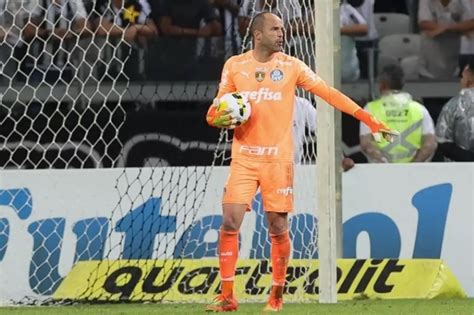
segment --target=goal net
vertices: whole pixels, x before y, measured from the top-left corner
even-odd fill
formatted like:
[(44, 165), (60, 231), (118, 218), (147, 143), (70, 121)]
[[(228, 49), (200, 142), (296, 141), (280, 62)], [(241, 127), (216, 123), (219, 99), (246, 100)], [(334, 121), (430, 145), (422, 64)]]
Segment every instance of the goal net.
[[(0, 192), (0, 246), (0, 278), (5, 285), (16, 290), (0, 290), (1, 303), (42, 303), (50, 301), (149, 301), (206, 302), (220, 291), (217, 257), (218, 230), (222, 221), (220, 199), (228, 172), (232, 132), (211, 130), (204, 123), (205, 111), (215, 95), (217, 79), (204, 71), (193, 73), (181, 64), (168, 65), (170, 79), (158, 76), (168, 57), (172, 60), (173, 50), (183, 43), (160, 37), (156, 23), (149, 24), (156, 7), (143, 0), (121, 1), (63, 0), (0, 0), (0, 114), (2, 145), (0, 159), (3, 168)], [(303, 115), (295, 116), (295, 212), (291, 217), (292, 254), (288, 271), (286, 292), (289, 301), (317, 300), (317, 243), (317, 221), (315, 217), (315, 101), (307, 94), (299, 90), (295, 106), (301, 106)], [(228, 56), (250, 48), (249, 26), (256, 13), (269, 10), (281, 16), (288, 31), (285, 52), (296, 56), (314, 67), (314, 35), (312, 1), (235, 1), (241, 11), (223, 24), (225, 37), (199, 38), (194, 42), (201, 66), (198, 70), (220, 66)], [(257, 192), (250, 212), (246, 217), (240, 233), (240, 260), (237, 271), (237, 292), (244, 301), (265, 301), (271, 284), (270, 247), (267, 224), (260, 194)], [(239, 39), (239, 51), (231, 51), (233, 35)], [(178, 78), (182, 69), (184, 74), (198, 78), (186, 81)], [(28, 244), (16, 253), (15, 244)], [(197, 139), (197, 130), (209, 130)], [(216, 10), (229, 17), (231, 12)], [(240, 24), (241, 35), (236, 28)]]

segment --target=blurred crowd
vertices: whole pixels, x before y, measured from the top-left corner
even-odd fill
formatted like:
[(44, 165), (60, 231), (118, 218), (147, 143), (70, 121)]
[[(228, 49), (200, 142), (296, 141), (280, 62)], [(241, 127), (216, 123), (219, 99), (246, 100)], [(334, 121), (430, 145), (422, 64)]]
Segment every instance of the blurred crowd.
[[(298, 57), (314, 67), (314, 0), (0, 0), (0, 57), (3, 79), (36, 82), (68, 81), (79, 75), (85, 81), (89, 79), (102, 80), (113, 79), (150, 80), (216, 80), (224, 61), (230, 56), (251, 48), (247, 29), (252, 17), (258, 11), (271, 11), (282, 17), (287, 29), (286, 52)], [(340, 19), (341, 43), (341, 75), (344, 82), (378, 76), (378, 69), (390, 62), (402, 63), (409, 72), (409, 79), (447, 80), (459, 76), (464, 66), (474, 54), (474, 20), (472, 0), (341, 0)], [(400, 49), (395, 39), (389, 40), (389, 49), (378, 48), (378, 42), (398, 31), (405, 35), (416, 34), (417, 51), (408, 56), (395, 53)], [(406, 17), (403, 28), (395, 24), (400, 20), (388, 20), (386, 24), (392, 24), (390, 33), (380, 29), (380, 12)]]
[[(271, 11), (281, 17), (287, 28), (285, 51), (303, 60), (311, 66), (317, 68), (315, 59), (314, 0), (0, 0), (0, 84), (9, 86), (16, 82), (27, 82), (31, 85), (68, 83), (74, 80), (83, 84), (98, 84), (105, 81), (217, 81), (224, 62), (229, 57), (251, 48), (248, 31), (252, 16), (261, 11)], [(445, 157), (454, 160), (474, 160), (474, 96), (474, 31), (474, 0), (341, 0), (340, 13), (341, 53), (341, 75), (343, 82), (379, 78), (380, 98), (366, 105), (366, 109), (376, 112), (385, 121), (392, 119), (402, 133), (400, 144), (378, 148), (369, 142), (365, 131), (361, 128), (361, 146), (368, 159), (375, 162), (395, 162), (408, 160), (415, 161), (429, 161), (438, 147)], [(436, 129), (428, 111), (408, 94), (401, 91), (405, 80), (460, 80), (464, 89), (443, 108)], [(392, 111), (379, 109), (388, 104), (394, 107)], [(401, 124), (400, 115), (406, 116)]]

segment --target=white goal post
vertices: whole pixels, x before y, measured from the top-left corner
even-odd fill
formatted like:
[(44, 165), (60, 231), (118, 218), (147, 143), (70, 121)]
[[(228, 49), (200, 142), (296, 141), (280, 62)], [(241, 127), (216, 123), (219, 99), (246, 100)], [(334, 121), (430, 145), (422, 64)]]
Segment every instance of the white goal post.
[[(341, 143), (341, 113), (322, 101), (318, 99), (317, 132), (317, 153), (316, 174), (318, 201), (317, 209), (318, 225), (318, 242), (320, 266), (320, 291), (319, 302), (324, 303), (337, 303), (336, 284), (337, 280), (336, 269), (336, 259), (341, 256), (342, 248), (341, 243), (342, 239), (341, 178), (341, 173), (340, 169), (342, 152)], [(315, 0), (314, 4), (315, 10), (316, 57), (317, 71), (320, 77), (336, 88), (340, 87), (340, 64), (339, 60), (340, 48), (339, 13), (340, 0)]]

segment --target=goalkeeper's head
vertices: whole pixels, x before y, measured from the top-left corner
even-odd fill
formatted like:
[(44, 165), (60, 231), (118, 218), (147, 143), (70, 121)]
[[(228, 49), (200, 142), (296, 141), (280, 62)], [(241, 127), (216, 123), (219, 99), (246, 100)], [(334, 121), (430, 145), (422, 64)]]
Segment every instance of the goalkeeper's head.
[(262, 49), (266, 50), (270, 52), (278, 52), (283, 50), (285, 30), (282, 20), (276, 15), (272, 13), (268, 12), (262, 12), (257, 14), (254, 18), (252, 23), (250, 27), (250, 31), (253, 38), (254, 49), (258, 50)]

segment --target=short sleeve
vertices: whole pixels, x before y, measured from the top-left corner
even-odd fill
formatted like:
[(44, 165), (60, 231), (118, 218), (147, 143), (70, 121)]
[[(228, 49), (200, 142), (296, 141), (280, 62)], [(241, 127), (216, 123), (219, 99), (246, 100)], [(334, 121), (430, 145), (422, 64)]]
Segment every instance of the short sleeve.
[(420, 0), (419, 3), (418, 18), (418, 22), (425, 21), (433, 21), (434, 19), (434, 17), (430, 8), (430, 0)]
[(432, 118), (429, 112), (425, 106), (422, 106), (423, 115), (422, 130), (422, 134), (425, 135), (433, 135), (435, 134), (434, 123)]
[(373, 16), (374, 8), (374, 2), (370, 0), (364, 0), (359, 6), (353, 5), (352, 6), (367, 20), (369, 19), (372, 14)]
[(346, 26), (363, 24), (367, 24), (366, 20), (365, 19), (355, 8), (348, 4), (342, 4), (341, 7), (340, 15), (341, 15), (340, 21), (341, 26)]
[(236, 91), (236, 87), (233, 79), (232, 66), (233, 62), (233, 58), (229, 58), (224, 65), (222, 72), (218, 90), (217, 97), (218, 98), (227, 93), (234, 92)]

